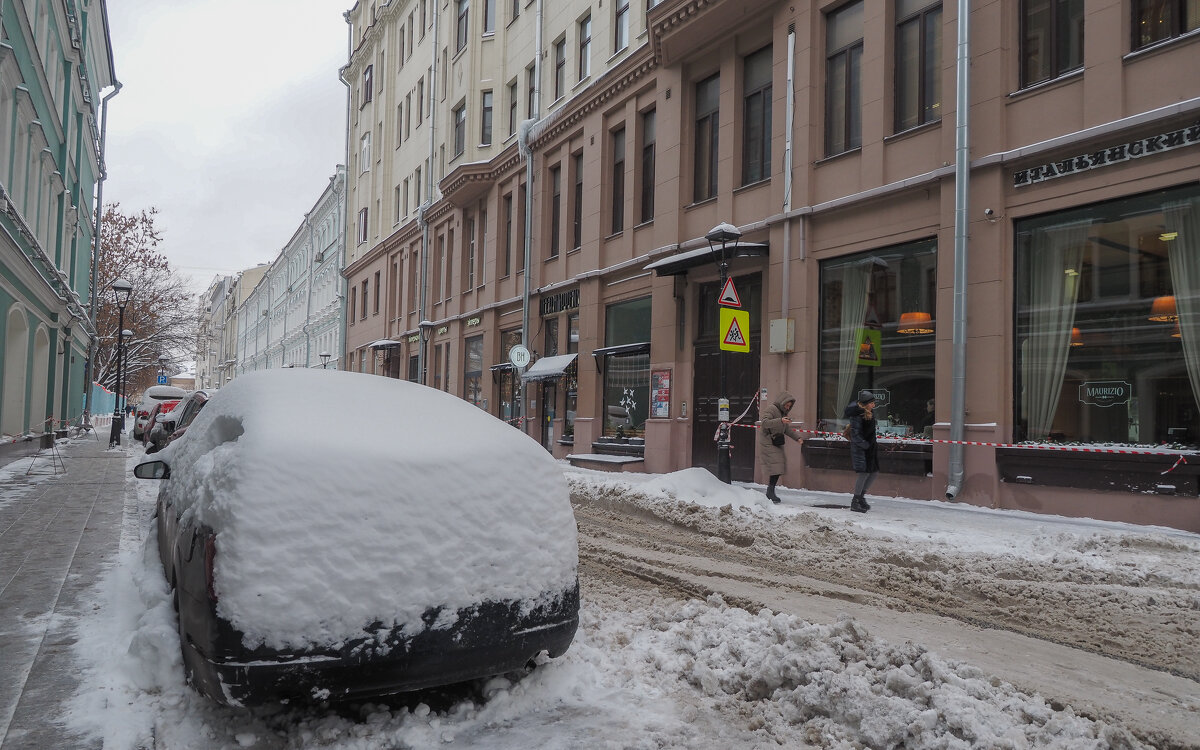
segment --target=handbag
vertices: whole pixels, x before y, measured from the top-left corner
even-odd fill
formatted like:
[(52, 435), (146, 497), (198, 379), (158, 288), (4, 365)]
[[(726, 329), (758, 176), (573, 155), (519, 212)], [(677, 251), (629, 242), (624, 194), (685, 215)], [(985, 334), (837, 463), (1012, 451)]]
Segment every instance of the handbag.
[(777, 447), (782, 447), (785, 442), (785, 438), (783, 434), (776, 434), (771, 436), (771, 444)]
[(851, 436), (851, 424), (847, 423), (844, 427), (841, 433), (842, 437), (847, 440), (850, 440)]

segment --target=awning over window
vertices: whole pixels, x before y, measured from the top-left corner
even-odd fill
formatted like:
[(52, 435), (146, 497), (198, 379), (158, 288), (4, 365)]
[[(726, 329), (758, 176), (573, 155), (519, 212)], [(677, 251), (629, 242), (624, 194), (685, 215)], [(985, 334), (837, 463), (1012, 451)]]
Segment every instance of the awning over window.
[(401, 346), (402, 342), (388, 339), (381, 339), (370, 343), (367, 347), (376, 349), (381, 348), (385, 348), (397, 346)]
[(637, 343), (618, 345), (594, 349), (591, 354), (595, 359), (597, 367), (597, 371), (601, 373), (606, 358), (615, 355), (643, 354), (649, 354), (650, 350), (650, 342), (644, 342), (642, 343)]
[(526, 372), (522, 375), (522, 379), (528, 381), (543, 381), (554, 380), (564, 375), (566, 371), (577, 359), (577, 353), (542, 358), (533, 363)]
[[(644, 266), (644, 270), (653, 271), (659, 276), (666, 276), (684, 274), (693, 267), (717, 263), (719, 251), (707, 246), (660, 258)], [(740, 257), (755, 257), (769, 255), (769, 243), (738, 242), (725, 246), (725, 250), (729, 258)]]

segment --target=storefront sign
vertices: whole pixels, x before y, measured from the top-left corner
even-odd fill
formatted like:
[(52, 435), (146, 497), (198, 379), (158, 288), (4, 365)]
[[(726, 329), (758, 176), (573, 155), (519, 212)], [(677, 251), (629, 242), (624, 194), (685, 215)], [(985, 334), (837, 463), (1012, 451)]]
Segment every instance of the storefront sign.
[(579, 288), (554, 294), (542, 296), (539, 303), (540, 313), (542, 317), (553, 315), (566, 310), (577, 309), (579, 306)]
[(1111, 165), (1183, 147), (1200, 144), (1200, 123), (1185, 128), (1132, 141), (1089, 153), (1016, 171), (1013, 176), (1013, 187), (1021, 187), (1097, 168)]
[(670, 390), (671, 370), (653, 370), (651, 377), (651, 418), (668, 418), (670, 405)]
[(1131, 396), (1131, 385), (1123, 381), (1096, 381), (1094, 382), (1086, 382), (1078, 386), (1078, 398), (1081, 403), (1092, 405), (1104, 408), (1127, 403)]

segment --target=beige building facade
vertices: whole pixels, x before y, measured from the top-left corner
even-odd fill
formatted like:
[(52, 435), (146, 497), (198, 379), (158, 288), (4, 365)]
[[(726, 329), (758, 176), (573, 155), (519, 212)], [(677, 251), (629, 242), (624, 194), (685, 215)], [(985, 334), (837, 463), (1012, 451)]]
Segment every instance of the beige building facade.
[[(805, 3), (668, 0), (658, 3), (429, 2), (393, 2), (380, 8), (360, 3), (351, 11), (349, 209), (347, 331), (347, 368), (414, 380), (457, 394), (526, 431), (559, 457), (590, 465), (659, 472), (716, 464), (717, 400), (730, 400), (733, 479), (764, 482), (755, 460), (756, 400), (789, 390), (811, 439), (791, 453), (782, 485), (849, 493), (853, 480), (846, 443), (838, 437), (844, 406), (863, 388), (878, 398), (882, 472), (871, 493), (1200, 529), (1200, 407), (1200, 80), (1194, 75), (1200, 42), (1195, 8), (1185, 2), (1047, 3), (1007, 1), (971, 5), (968, 86), (957, 86), (958, 4), (912, 0)], [(721, 325), (721, 252), (747, 324)], [(735, 227), (741, 239), (713, 245), (704, 237), (722, 223)], [(508, 352), (519, 343), (534, 353), (530, 365), (514, 367)], [(965, 123), (957, 116), (959, 90), (970, 98)], [(723, 340), (750, 350), (720, 352)]]

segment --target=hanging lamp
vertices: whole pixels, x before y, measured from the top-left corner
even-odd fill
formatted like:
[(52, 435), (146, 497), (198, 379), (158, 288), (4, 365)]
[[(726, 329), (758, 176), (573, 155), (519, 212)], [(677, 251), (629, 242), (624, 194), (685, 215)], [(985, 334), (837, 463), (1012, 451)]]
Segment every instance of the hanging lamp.
[(901, 314), (898, 325), (897, 332), (903, 334), (925, 334), (934, 333), (933, 325), (931, 315), (926, 312), (906, 312)]
[(1152, 304), (1151, 310), (1148, 320), (1158, 322), (1176, 322), (1178, 319), (1174, 295), (1162, 295), (1155, 298)]

